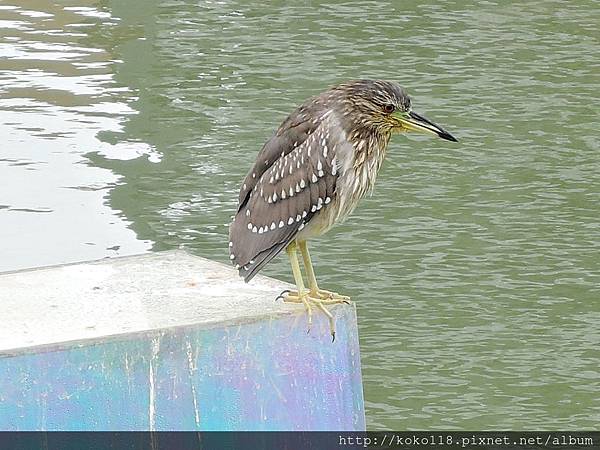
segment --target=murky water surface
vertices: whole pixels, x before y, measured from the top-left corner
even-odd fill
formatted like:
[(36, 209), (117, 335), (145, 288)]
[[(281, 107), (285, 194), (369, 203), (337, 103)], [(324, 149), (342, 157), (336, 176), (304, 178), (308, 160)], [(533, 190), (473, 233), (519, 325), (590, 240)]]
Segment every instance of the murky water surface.
[[(351, 219), (312, 245), (321, 285), (351, 295), (358, 303), (368, 424), (371, 429), (593, 429), (600, 423), (600, 147), (598, 138), (600, 93), (600, 9), (595, 2), (538, 1), (504, 7), (496, 2), (431, 2), (430, 6), (403, 2), (307, 2), (292, 6), (273, 2), (132, 0), (126, 1), (5, 1), (0, 6), (0, 271), (179, 247), (221, 261), (227, 261), (227, 224), (236, 204), (238, 185), (263, 142), (297, 103), (332, 84), (361, 76), (398, 80), (414, 96), (414, 107), (461, 138), (459, 145), (428, 138), (395, 136), (373, 197), (366, 199)], [(287, 262), (281, 257), (264, 272), (292, 281)]]

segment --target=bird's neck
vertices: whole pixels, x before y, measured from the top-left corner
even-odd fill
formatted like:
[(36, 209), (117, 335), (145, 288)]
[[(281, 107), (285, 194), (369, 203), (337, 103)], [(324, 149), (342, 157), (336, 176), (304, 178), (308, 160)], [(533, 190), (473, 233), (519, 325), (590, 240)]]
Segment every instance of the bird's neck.
[(351, 136), (351, 141), (354, 147), (354, 155), (352, 167), (353, 175), (354, 180), (352, 190), (355, 197), (359, 198), (365, 195), (367, 191), (372, 190), (378, 174), (386, 154), (387, 147), (392, 133), (373, 132), (373, 130), (354, 130)]
[[(356, 128), (350, 132), (350, 140), (353, 144), (354, 148), (354, 167), (357, 168), (367, 163), (374, 169), (378, 171), (385, 156), (388, 144), (390, 140), (391, 136), (390, 132), (375, 130), (371, 128)], [(372, 166), (375, 162), (376, 166)]]

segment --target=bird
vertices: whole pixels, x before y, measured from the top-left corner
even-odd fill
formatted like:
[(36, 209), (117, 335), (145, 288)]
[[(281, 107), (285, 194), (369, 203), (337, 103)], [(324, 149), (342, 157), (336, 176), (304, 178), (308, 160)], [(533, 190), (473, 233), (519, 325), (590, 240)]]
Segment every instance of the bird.
[[(308, 332), (312, 323), (312, 312), (315, 307), (327, 316), (332, 340), (335, 340), (335, 320), (327, 305), (349, 303), (350, 297), (321, 289), (318, 284), (308, 248), (308, 240), (322, 235), (349, 216), (364, 195), (372, 189), (385, 157), (392, 134), (413, 131), (433, 134), (442, 139), (457, 142), (456, 138), (441, 127), (413, 111), (410, 97), (404, 88), (395, 82), (383, 80), (359, 79), (338, 84), (305, 101), (287, 117), (258, 153), (255, 161), (242, 182), (239, 194), (237, 210), (229, 229), (229, 259), (247, 283), (281, 251), (285, 250), (289, 258), (296, 287), (295, 291), (287, 290), (282, 293), (284, 302), (303, 304), (308, 314)], [(297, 253), (301, 254), (308, 284), (306, 289)]]

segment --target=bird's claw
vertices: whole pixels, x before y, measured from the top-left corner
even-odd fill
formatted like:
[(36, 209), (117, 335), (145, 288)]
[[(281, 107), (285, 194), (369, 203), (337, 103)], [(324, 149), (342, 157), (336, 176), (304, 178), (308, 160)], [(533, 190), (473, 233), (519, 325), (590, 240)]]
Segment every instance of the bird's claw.
[(306, 333), (310, 334), (312, 326), (312, 315), (313, 307), (320, 309), (327, 317), (329, 321), (332, 340), (331, 343), (335, 342), (336, 335), (334, 318), (330, 311), (326, 307), (326, 305), (341, 304), (339, 303), (350, 304), (349, 297), (340, 295), (329, 291), (315, 289), (309, 291), (303, 290), (299, 296), (298, 291), (284, 289), (276, 298), (276, 300), (282, 299), (285, 303), (302, 303), (306, 308), (308, 316), (308, 327)]
[(275, 298), (275, 302), (281, 299), (283, 302), (285, 299), (286, 294), (288, 294), (292, 291), (289, 289), (285, 289)]

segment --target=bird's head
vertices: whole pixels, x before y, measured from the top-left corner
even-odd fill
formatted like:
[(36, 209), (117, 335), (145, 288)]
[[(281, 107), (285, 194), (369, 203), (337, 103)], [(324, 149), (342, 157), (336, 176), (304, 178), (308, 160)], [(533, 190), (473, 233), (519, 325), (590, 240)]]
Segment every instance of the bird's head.
[(411, 99), (403, 88), (396, 83), (380, 80), (357, 80), (337, 86), (332, 91), (338, 100), (344, 120), (351, 123), (357, 127), (373, 129), (386, 134), (393, 132), (403, 132), (414, 131), (433, 134), (450, 141), (458, 141), (452, 135), (439, 126), (411, 110)]

